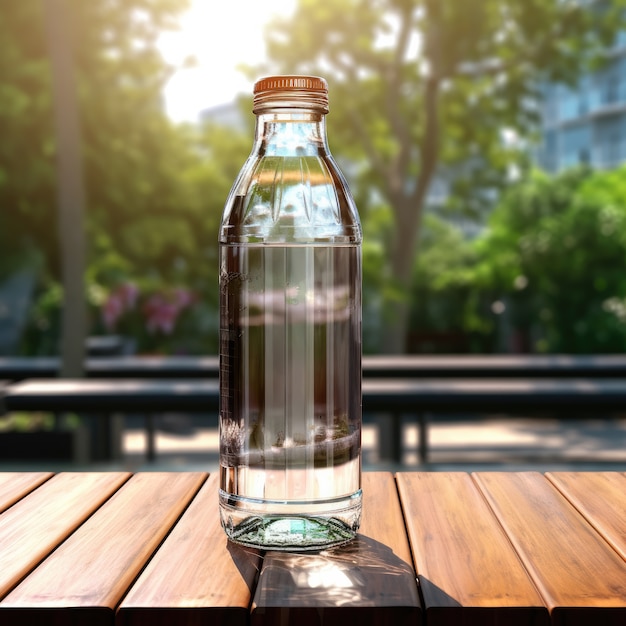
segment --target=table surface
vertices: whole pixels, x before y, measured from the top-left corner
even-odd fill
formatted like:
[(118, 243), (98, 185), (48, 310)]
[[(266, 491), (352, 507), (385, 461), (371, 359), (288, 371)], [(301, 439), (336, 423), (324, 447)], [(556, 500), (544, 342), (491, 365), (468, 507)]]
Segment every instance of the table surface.
[(262, 552), (228, 543), (219, 524), (217, 505), (217, 476), (199, 472), (140, 472), (32, 473), (0, 472), (0, 625), (70, 624), (75, 625), (246, 624), (342, 624), (385, 625), (454, 624), (533, 625), (626, 624), (626, 474), (615, 472), (482, 472), (471, 474), (460, 472), (367, 472), (363, 474), (364, 505), (363, 523), (357, 539), (347, 545), (312, 554)]

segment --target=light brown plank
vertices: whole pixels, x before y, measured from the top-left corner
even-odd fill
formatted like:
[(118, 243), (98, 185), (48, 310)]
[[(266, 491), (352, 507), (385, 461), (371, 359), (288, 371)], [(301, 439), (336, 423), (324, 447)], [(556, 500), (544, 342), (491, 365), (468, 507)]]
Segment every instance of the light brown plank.
[(41, 484), (53, 476), (52, 472), (4, 472), (0, 474), (0, 513), (8, 508)]
[(252, 593), (261, 561), (260, 553), (256, 550), (241, 547), (228, 542), (220, 524), (218, 508), (218, 475), (213, 475), (204, 485), (178, 523), (120, 605), (117, 624), (127, 626), (150, 624), (152, 626), (202, 624), (244, 626), (248, 620)]
[(554, 472), (545, 475), (559, 490), (626, 561), (626, 476), (615, 472)]
[(475, 478), (529, 572), (551, 611), (553, 623), (572, 625), (598, 623), (617, 626), (626, 623), (626, 568), (622, 559), (543, 475), (534, 472), (520, 473), (494, 473), (476, 473)]
[(204, 473), (143, 473), (135, 475), (125, 484), (0, 603), (0, 623), (4, 625), (26, 624), (35, 626), (66, 621), (74, 626), (96, 626), (113, 623), (115, 608), (138, 574), (189, 503), (206, 478)]
[(63, 473), (54, 477), (0, 515), (0, 598), (7, 594), (18, 582), (67, 537), (112, 494), (129, 478), (130, 474), (118, 473)]
[(422, 623), (421, 609), (414, 572), (393, 476), (388, 473), (363, 473), (363, 486), (364, 500), (362, 525), (357, 539), (346, 545), (315, 554), (270, 552), (266, 554), (254, 599), (251, 622), (253, 626), (272, 624), (303, 626), (322, 623), (326, 626), (356, 624), (363, 626), (383, 625), (396, 626), (408, 625), (415, 626)]
[(470, 476), (461, 472), (441, 473), (414, 472), (398, 474), (396, 478), (425, 605), (426, 617), (428, 625), (449, 624), (502, 624), (513, 625), (550, 623), (548, 611), (499, 525)]

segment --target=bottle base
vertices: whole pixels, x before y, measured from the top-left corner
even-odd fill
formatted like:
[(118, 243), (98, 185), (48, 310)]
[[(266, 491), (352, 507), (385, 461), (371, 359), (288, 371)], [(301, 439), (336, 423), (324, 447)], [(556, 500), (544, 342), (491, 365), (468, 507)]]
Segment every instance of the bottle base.
[(290, 503), (253, 500), (237, 497), (220, 490), (220, 513), (222, 525), (226, 534), (231, 541), (245, 546), (269, 550), (296, 551), (309, 551), (320, 550), (346, 543), (355, 538), (360, 524), (362, 495), (360, 491), (339, 501), (307, 503), (297, 502)]

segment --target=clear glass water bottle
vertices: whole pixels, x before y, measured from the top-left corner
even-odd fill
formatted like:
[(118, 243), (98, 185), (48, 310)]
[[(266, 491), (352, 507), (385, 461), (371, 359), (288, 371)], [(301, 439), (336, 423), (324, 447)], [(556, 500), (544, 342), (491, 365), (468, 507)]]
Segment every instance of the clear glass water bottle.
[(361, 518), (361, 228), (357, 210), (346, 183), (328, 149), (325, 120), (328, 109), (328, 90), (326, 80), (311, 76), (274, 76), (258, 80), (254, 88), (255, 137), (253, 148), (227, 199), (220, 230), (220, 515), (227, 537), (241, 544), (268, 549), (313, 550), (343, 543), (355, 537)]

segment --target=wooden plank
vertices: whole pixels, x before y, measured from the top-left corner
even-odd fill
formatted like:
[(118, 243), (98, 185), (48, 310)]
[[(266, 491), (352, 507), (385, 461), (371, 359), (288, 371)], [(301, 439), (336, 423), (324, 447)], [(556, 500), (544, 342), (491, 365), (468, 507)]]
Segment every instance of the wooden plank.
[(626, 561), (626, 476), (615, 472), (554, 472), (545, 475), (589, 522), (613, 547)]
[(50, 472), (2, 472), (0, 475), (0, 513), (10, 507), (16, 502), (54, 475)]
[(252, 626), (274, 624), (303, 626), (322, 623), (326, 626), (351, 624), (372, 625), (414, 626), (422, 623), (420, 602), (401, 511), (392, 474), (368, 472), (363, 474), (363, 490), (364, 496), (362, 526), (356, 539), (348, 544), (317, 553), (293, 553), (267, 552), (254, 598), (251, 619)]
[[(423, 411), (445, 412), (462, 408), (466, 411), (507, 411), (516, 413), (530, 411), (527, 416), (543, 417), (535, 412), (553, 409), (579, 411), (592, 409), (623, 410), (626, 405), (626, 387), (620, 379), (544, 379), (522, 378), (518, 379), (452, 378), (443, 379), (421, 378), (364, 378), (362, 388), (364, 413), (400, 410), (412, 413)], [(9, 385), (4, 392), (4, 404), (7, 411), (32, 411), (141, 412), (150, 411), (161, 412), (166, 410), (213, 412), (219, 407), (219, 384), (217, 379), (31, 379)]]
[(177, 410), (182, 411), (213, 411), (219, 406), (219, 385), (216, 379), (171, 380), (159, 379), (39, 379), (27, 380), (10, 385), (5, 392), (4, 401), (7, 411), (31, 410), (56, 411), (85, 411), (108, 412), (123, 411), (132, 412)]
[(249, 618), (251, 595), (261, 563), (260, 551), (241, 547), (228, 541), (221, 527), (217, 505), (218, 474), (212, 475), (197, 495), (181, 519), (131, 589), (119, 607), (117, 624), (127, 626), (138, 626), (149, 623), (153, 626), (204, 623), (245, 626)]
[(480, 487), (551, 611), (553, 623), (571, 626), (600, 623), (604, 625), (621, 626), (626, 622), (626, 568), (622, 559), (558, 491), (553, 485), (540, 474), (535, 472), (509, 473), (477, 473), (474, 478)]
[(143, 567), (175, 523), (206, 478), (205, 473), (137, 473), (126, 483), (0, 603), (0, 623), (9, 626), (18, 624), (39, 625), (68, 622), (75, 626), (113, 624), (115, 608)]
[[(363, 355), (363, 375), (367, 377), (569, 377), (624, 377), (626, 373), (626, 356), (618, 354), (608, 355)], [(86, 374), (91, 377), (184, 378), (216, 377), (219, 369), (217, 356), (122, 356), (88, 358), (85, 363)], [(60, 360), (56, 357), (0, 357), (0, 378), (15, 380), (29, 378), (49, 378), (57, 376), (60, 368)]]
[(125, 356), (121, 357), (101, 357), (89, 359), (86, 366), (89, 377), (120, 378), (216, 378), (219, 373), (219, 356), (214, 356)]
[(509, 377), (588, 377), (592, 378), (607, 377), (624, 377), (626, 373), (626, 356), (620, 354), (610, 355), (537, 355), (502, 354), (498, 355), (363, 355), (363, 376), (382, 377), (492, 377), (496, 378)]
[(131, 476), (124, 473), (63, 473), (54, 477), (0, 515), (0, 599), (6, 594), (44, 558), (64, 540), (113, 493)]
[(429, 625), (450, 624), (474, 625), (495, 624), (520, 625), (549, 623), (548, 611), (495, 518), (469, 475), (459, 472), (431, 473), (399, 473), (396, 477), (414, 559), (424, 600), (426, 620)]
[[(597, 413), (599, 408), (606, 410), (623, 410), (626, 405), (626, 387), (620, 379), (598, 379), (562, 378), (558, 379), (514, 378), (464, 378), (417, 378), (364, 378), (363, 383), (363, 412), (400, 409), (409, 412), (430, 411), (444, 412), (461, 408), (467, 412), (482, 411), (506, 411), (516, 413), (533, 410), (527, 417), (538, 417), (536, 410), (568, 410), (573, 412), (592, 409)], [(10, 408), (11, 386), (7, 392), (6, 406)]]

